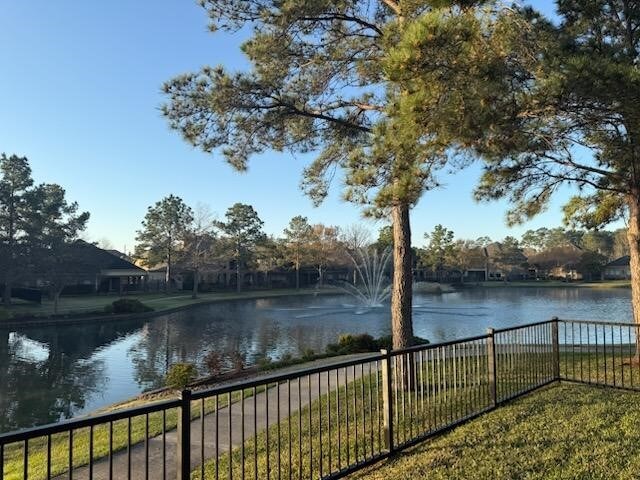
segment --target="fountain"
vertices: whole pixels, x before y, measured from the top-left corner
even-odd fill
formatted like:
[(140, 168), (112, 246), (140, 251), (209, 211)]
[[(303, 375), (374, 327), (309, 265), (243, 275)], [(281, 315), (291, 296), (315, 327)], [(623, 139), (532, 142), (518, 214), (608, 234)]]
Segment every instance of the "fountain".
[(391, 285), (386, 276), (386, 271), (391, 255), (391, 250), (387, 248), (380, 254), (375, 250), (361, 248), (355, 251), (356, 259), (352, 254), (348, 254), (353, 263), (362, 283), (356, 284), (352, 284), (347, 282), (343, 282), (340, 287), (344, 291), (358, 300), (362, 306), (369, 308), (382, 307), (384, 302), (391, 296)]

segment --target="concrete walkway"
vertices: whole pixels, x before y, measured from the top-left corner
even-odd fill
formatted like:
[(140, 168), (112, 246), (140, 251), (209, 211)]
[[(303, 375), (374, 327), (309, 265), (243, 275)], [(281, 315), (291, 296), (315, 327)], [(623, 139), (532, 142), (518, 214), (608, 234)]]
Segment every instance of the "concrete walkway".
[[(361, 369), (356, 366), (355, 377), (352, 368), (347, 368), (346, 377), (344, 369), (339, 369), (337, 377), (335, 370), (303, 377), (290, 381), (290, 392), (286, 381), (280, 384), (278, 398), (278, 388), (274, 387), (244, 400), (244, 426), (243, 422), (242, 402), (238, 401), (229, 406), (218, 409), (217, 422), (215, 412), (204, 416), (204, 461), (215, 458), (217, 450), (220, 455), (241, 445), (243, 428), (245, 442), (268, 427), (286, 419), (329, 391), (335, 391), (337, 385), (343, 386), (361, 376)], [(166, 433), (165, 437), (166, 447), (163, 452), (162, 436), (151, 437), (148, 442), (149, 457), (147, 462), (144, 442), (131, 446), (129, 458), (126, 450), (115, 453), (112, 458), (113, 472), (112, 479), (127, 479), (128, 466), (131, 465), (131, 479), (146, 479), (145, 466), (148, 462), (148, 479), (176, 479), (176, 447), (177, 433), (175, 429)], [(191, 422), (191, 471), (199, 468), (202, 463), (202, 421), (198, 418)], [(272, 373), (287, 374), (321, 366), (326, 366), (354, 359), (365, 359), (377, 354), (362, 354), (331, 358), (279, 370)], [(92, 479), (110, 480), (108, 459), (104, 458), (94, 462)], [(74, 468), (73, 479), (89, 479), (89, 467)], [(69, 478), (68, 473), (56, 478), (61, 479)], [(364, 370), (365, 375), (370, 372), (367, 364)], [(372, 372), (376, 372), (376, 365), (371, 364)], [(298, 397), (298, 382), (302, 394)], [(226, 477), (227, 473), (221, 473), (221, 477)], [(219, 401), (226, 401), (222, 395)], [(258, 376), (245, 381), (261, 378)], [(216, 426), (218, 434), (216, 440)]]

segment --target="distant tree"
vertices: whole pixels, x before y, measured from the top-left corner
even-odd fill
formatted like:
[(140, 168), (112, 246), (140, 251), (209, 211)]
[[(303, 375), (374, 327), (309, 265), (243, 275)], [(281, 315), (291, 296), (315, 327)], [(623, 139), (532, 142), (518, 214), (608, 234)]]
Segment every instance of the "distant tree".
[(528, 230), (522, 235), (521, 240), (521, 246), (525, 248), (539, 252), (545, 248), (546, 244), (546, 240), (548, 229), (543, 227), (536, 230)]
[(569, 244), (570, 240), (565, 229), (561, 227), (557, 227), (548, 230), (545, 238), (544, 249), (550, 249), (565, 246)]
[(38, 278), (42, 277), (48, 282), (54, 301), (54, 312), (58, 313), (59, 298), (64, 288), (85, 274), (95, 274), (94, 268), (84, 261), (82, 256), (78, 255), (74, 243), (78, 238), (79, 233), (84, 230), (89, 219), (89, 212), (79, 212), (79, 207), (76, 202), (70, 203), (65, 199), (66, 194), (64, 189), (58, 185), (52, 184), (41, 184), (29, 192), (29, 203), (35, 207), (34, 214), (27, 230), (27, 234), (30, 240), (30, 257), (33, 264), (34, 273)]
[(268, 289), (272, 287), (271, 278), (270, 273), (284, 264), (284, 244), (280, 241), (272, 236), (266, 236), (254, 246), (254, 261), (257, 271), (262, 272), (265, 277)]
[(619, 229), (614, 232), (614, 236), (613, 255), (614, 258), (619, 258), (626, 255), (629, 255), (629, 244), (627, 236), (627, 230), (623, 228), (624, 229)]
[(584, 233), (580, 246), (587, 251), (596, 253), (601, 256), (608, 259), (612, 258), (613, 254), (615, 238), (613, 232), (602, 230), (604, 231), (589, 231)]
[(184, 260), (185, 265), (193, 272), (193, 283), (192, 298), (196, 299), (198, 295), (198, 289), (200, 282), (200, 277), (202, 268), (214, 262), (215, 258), (215, 254), (214, 250), (217, 245), (214, 229), (215, 228), (214, 217), (209, 207), (203, 204), (199, 204), (196, 208), (191, 222), (187, 227), (184, 234), (184, 241), (181, 256)]
[[(361, 224), (352, 224), (340, 230), (340, 239), (346, 251), (347, 256), (350, 258), (352, 264), (355, 259), (358, 251), (365, 249), (371, 246), (371, 232), (366, 227)], [(354, 286), (358, 281), (358, 274), (355, 265), (350, 265), (352, 272), (352, 279)]]
[(468, 240), (460, 239), (455, 241), (451, 261), (451, 265), (455, 268), (459, 269), (461, 273), (461, 281), (464, 281), (464, 275), (471, 267), (480, 268), (485, 268), (486, 262), (486, 256), (484, 252), (484, 247), (490, 243), (490, 238), (488, 242), (483, 236), (475, 240)]
[(240, 203), (236, 203), (228, 209), (225, 215), (226, 221), (216, 221), (216, 226), (226, 235), (236, 267), (236, 271), (237, 291), (240, 292), (242, 288), (242, 265), (251, 259), (252, 251), (258, 243), (264, 239), (265, 235), (262, 230), (264, 222), (259, 217), (257, 213), (252, 206)]
[(603, 271), (604, 266), (607, 262), (607, 258), (606, 256), (595, 251), (585, 251), (581, 256), (578, 264), (577, 265), (578, 270), (582, 273), (584, 278), (588, 280), (600, 279)]
[[(497, 262), (501, 265), (506, 268), (521, 267), (525, 266), (527, 259), (523, 252), (519, 242), (514, 236), (506, 236), (500, 243), (500, 247)], [(506, 281), (508, 276), (505, 273), (504, 280)]]
[(8, 305), (11, 301), (11, 291), (13, 282), (24, 269), (26, 262), (26, 244), (28, 240), (25, 234), (25, 228), (31, 222), (34, 211), (34, 207), (30, 202), (34, 196), (29, 195), (33, 185), (30, 167), (27, 158), (13, 155), (8, 157), (4, 153), (0, 157), (0, 269), (2, 273), (1, 280), (4, 285), (2, 296), (3, 304)]
[(181, 198), (173, 195), (169, 195), (149, 208), (142, 223), (142, 230), (138, 231), (136, 253), (146, 266), (154, 266), (162, 263), (166, 264), (165, 279), (165, 287), (168, 292), (171, 287), (172, 268), (179, 249), (183, 247), (186, 235), (193, 220), (193, 213), (191, 208), (185, 204)]
[(294, 216), (291, 220), (288, 226), (284, 231), (285, 258), (292, 264), (295, 270), (296, 282), (296, 289), (300, 289), (300, 269), (304, 261), (309, 258), (310, 245), (312, 238), (313, 228), (308, 222), (307, 218), (302, 216)]
[(376, 242), (376, 247), (379, 251), (383, 251), (387, 249), (393, 249), (393, 227), (390, 225), (386, 225), (379, 229), (378, 238)]
[(338, 265), (343, 259), (342, 255), (343, 247), (339, 239), (340, 235), (338, 227), (326, 226), (322, 224), (317, 224), (312, 227), (311, 241), (309, 245), (310, 260), (315, 267), (318, 273), (318, 283), (321, 287), (324, 283), (324, 276), (326, 268), (331, 265)]
[(352, 224), (340, 229), (340, 240), (348, 251), (352, 252), (371, 246), (371, 231), (361, 224)]
[[(106, 237), (101, 237), (96, 243), (96, 245), (100, 248), (104, 250), (113, 250), (114, 246), (110, 239)], [(125, 253), (127, 252), (122, 252)]]
[(425, 265), (432, 268), (436, 273), (438, 280), (440, 280), (442, 271), (446, 265), (454, 264), (456, 252), (456, 245), (454, 241), (454, 232), (440, 225), (436, 225), (431, 233), (426, 233), (424, 236), (428, 243), (422, 252), (422, 260)]

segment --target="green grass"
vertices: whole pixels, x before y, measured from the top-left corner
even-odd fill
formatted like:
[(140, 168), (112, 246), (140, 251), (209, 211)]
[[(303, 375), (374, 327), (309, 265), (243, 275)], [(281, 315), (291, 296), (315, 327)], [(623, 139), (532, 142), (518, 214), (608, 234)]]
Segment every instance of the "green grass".
[[(46, 478), (46, 451), (47, 441), (46, 436), (29, 441), (29, 479), (37, 480)], [(68, 433), (53, 435), (51, 439), (51, 452), (52, 476), (60, 475), (68, 471), (69, 443)], [(3, 480), (17, 480), (23, 478), (23, 444), (12, 444), (5, 447), (5, 468)], [(89, 444), (90, 428), (84, 428), (73, 431), (73, 467), (77, 468), (88, 464), (90, 456)], [(105, 424), (95, 427), (93, 432), (94, 448), (93, 457), (94, 461), (106, 457), (109, 451), (109, 425)], [(113, 452), (126, 449), (128, 442), (128, 420), (121, 420), (113, 423)], [(131, 445), (143, 442), (146, 434), (146, 420), (145, 415), (131, 418)], [(163, 428), (163, 412), (149, 414), (149, 437), (159, 435)], [(217, 407), (214, 398), (204, 399), (204, 414), (215, 412), (215, 408), (225, 408), (228, 404), (228, 398), (225, 394), (218, 400)], [(168, 409), (164, 421), (164, 429), (168, 431), (176, 428), (178, 413), (177, 409)], [(238, 391), (233, 393), (230, 401), (237, 402), (243, 393), (245, 399), (253, 395), (253, 389), (247, 389), (242, 392)], [(192, 404), (192, 420), (200, 416), (201, 402), (195, 400)], [(136, 406), (140, 406), (141, 402), (133, 402), (129, 404), (120, 405), (119, 409)], [(256, 388), (256, 393), (264, 391), (264, 387)]]
[[(191, 299), (191, 292), (178, 292), (170, 294), (158, 293), (128, 295), (122, 298), (137, 299), (158, 312), (175, 308), (227, 300), (263, 298), (291, 295), (306, 295), (318, 293), (333, 293), (331, 287), (322, 290), (308, 289), (297, 290), (293, 289), (260, 290), (240, 292), (204, 293), (200, 294), (198, 299)], [(116, 296), (105, 296), (86, 295), (61, 297), (58, 311), (59, 315), (103, 314), (105, 305), (109, 305), (120, 297)], [(0, 306), (0, 319), (4, 316), (13, 317), (31, 316), (46, 317), (54, 314), (54, 306), (52, 301), (44, 299), (42, 305), (24, 302), (17, 300), (9, 307)]]
[(474, 480), (565, 479), (637, 479), (640, 466), (640, 395), (617, 390), (564, 384), (540, 391), (504, 406), (460, 427), (448, 434), (422, 444), (385, 462), (351, 476), (352, 479), (385, 480), (413, 479), (417, 478)]
[[(225, 477), (230, 467), (234, 476), (239, 478), (244, 463), (246, 478), (252, 478), (257, 463), (257, 478), (277, 478), (279, 460), (281, 477), (310, 478), (338, 470), (383, 450), (381, 374), (369, 374), (366, 367), (361, 378), (343, 383), (339, 389), (328, 392), (324, 383), (321, 397), (297, 412), (297, 404), (292, 404), (292, 415), (252, 438), (252, 432), (248, 432), (243, 454), (239, 448), (220, 456), (218, 462), (206, 462), (207, 478), (215, 474), (216, 469)], [(486, 357), (478, 344), (469, 343), (467, 355), (474, 353), (479, 357), (467, 357), (461, 347), (441, 347), (424, 356), (415, 372), (416, 388), (412, 391), (399, 386), (392, 398), (396, 446), (425, 432), (433, 432), (453, 422), (490, 407)], [(498, 354), (499, 394), (503, 399), (549, 378), (551, 353)], [(622, 363), (626, 357), (621, 353), (609, 351), (606, 360), (600, 351), (596, 368), (596, 353), (562, 352), (560, 370), (564, 374), (592, 362), (592, 381), (605, 381), (604, 370), (607, 364), (607, 381), (612, 382), (614, 369), (619, 380), (624, 370), (627, 383), (631, 377), (631, 367)], [(45, 439), (30, 441), (30, 478), (39, 479), (45, 476)], [(61, 474), (67, 470), (68, 448), (68, 434), (52, 437), (53, 474)], [(21, 479), (23, 456), (21, 444), (5, 448), (5, 474), (8, 479)], [(89, 430), (74, 431), (74, 467), (87, 464), (89, 457)], [(107, 425), (94, 428), (94, 461), (107, 455), (108, 443)], [(127, 448), (127, 420), (114, 423), (114, 451)], [(132, 443), (142, 442), (145, 435), (145, 417), (133, 418), (131, 431)], [(149, 415), (149, 432), (152, 437), (162, 431), (162, 414)], [(174, 428), (177, 421), (177, 410), (167, 411), (166, 430)], [(532, 364), (545, 367), (547, 376), (526, 375)], [(282, 395), (287, 395), (287, 388), (297, 389), (297, 381), (280, 385)], [(212, 413), (216, 407), (211, 398), (205, 401), (205, 413)], [(193, 402), (192, 417), (197, 418), (200, 413), (200, 404)], [(484, 437), (476, 436), (477, 448), (485, 448)], [(532, 477), (509, 477), (514, 469), (507, 469), (501, 478), (536, 478)], [(518, 421), (528, 428), (526, 415), (519, 413)], [(563, 405), (560, 395), (558, 407), (570, 412), (572, 407)], [(640, 383), (640, 369), (634, 366), (636, 382)], [(525, 401), (532, 405), (539, 393), (535, 393)], [(563, 418), (555, 418), (549, 410), (550, 421), (566, 422)], [(401, 367), (393, 369), (397, 378), (402, 378)], [(307, 391), (306, 379), (301, 382), (303, 397)], [(224, 395), (217, 408), (227, 406), (227, 400)], [(241, 390), (232, 395), (232, 401), (240, 400)], [(138, 401), (118, 408), (137, 406), (142, 402)], [(254, 393), (246, 389), (243, 394), (246, 398)], [(605, 409), (598, 407), (593, 412), (603, 414)], [(547, 454), (541, 451), (542, 459), (534, 460), (542, 462)], [(538, 417), (532, 415), (533, 429)], [(607, 436), (607, 431), (598, 431), (598, 435)], [(324, 453), (322, 460), (318, 454), (321, 448)], [(199, 479), (199, 470), (192, 475)], [(338, 401), (341, 406), (339, 415), (337, 409)], [(416, 478), (411, 476), (389, 478)]]
[[(233, 478), (241, 478), (243, 466), (245, 477), (266, 479), (281, 478), (317, 478), (384, 451), (381, 424), (383, 414), (381, 374), (365, 375), (321, 397), (284, 420), (245, 442), (244, 452), (239, 448), (221, 455), (218, 461), (210, 460), (205, 465), (205, 478), (215, 478), (216, 472), (225, 479), (230, 469)], [(423, 362), (423, 369), (415, 372), (416, 388), (410, 391), (400, 386), (393, 395), (395, 442), (401, 444), (421, 434), (438, 430), (453, 422), (490, 407), (489, 390), (486, 378), (486, 363), (467, 362), (463, 366), (460, 360), (445, 359), (438, 362)], [(513, 376), (503, 382), (504, 391), (515, 392), (519, 386), (515, 381), (515, 371), (505, 372)], [(192, 478), (201, 479), (200, 468), (193, 472)], [(306, 381), (302, 380), (302, 390), (304, 396)], [(282, 392), (285, 396), (288, 388), (282, 385)], [(292, 388), (297, 388), (297, 383), (292, 381)], [(338, 401), (341, 405), (339, 415), (337, 409)], [(318, 453), (322, 450), (322, 460)]]
[(534, 280), (526, 281), (498, 281), (474, 282), (469, 282), (464, 285), (470, 287), (493, 288), (518, 288), (525, 287), (548, 288), (591, 288), (600, 289), (623, 288), (630, 288), (630, 281), (624, 280), (590, 281), (592, 282), (582, 281), (578, 281), (566, 282), (554, 280), (542, 280), (538, 281)]

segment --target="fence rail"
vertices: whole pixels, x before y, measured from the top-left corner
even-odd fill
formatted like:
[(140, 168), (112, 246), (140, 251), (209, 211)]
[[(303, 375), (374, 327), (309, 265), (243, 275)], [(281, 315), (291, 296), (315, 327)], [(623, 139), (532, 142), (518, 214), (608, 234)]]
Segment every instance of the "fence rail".
[(339, 478), (400, 450), (476, 417), (505, 402), (560, 379), (640, 390), (640, 370), (635, 362), (637, 327), (632, 324), (553, 320), (498, 330), (489, 329), (486, 335), (376, 354), (350, 361), (199, 391), (183, 390), (179, 398), (142, 407), (0, 435), (0, 479), (47, 479), (51, 478), (128, 479), (276, 479)]

